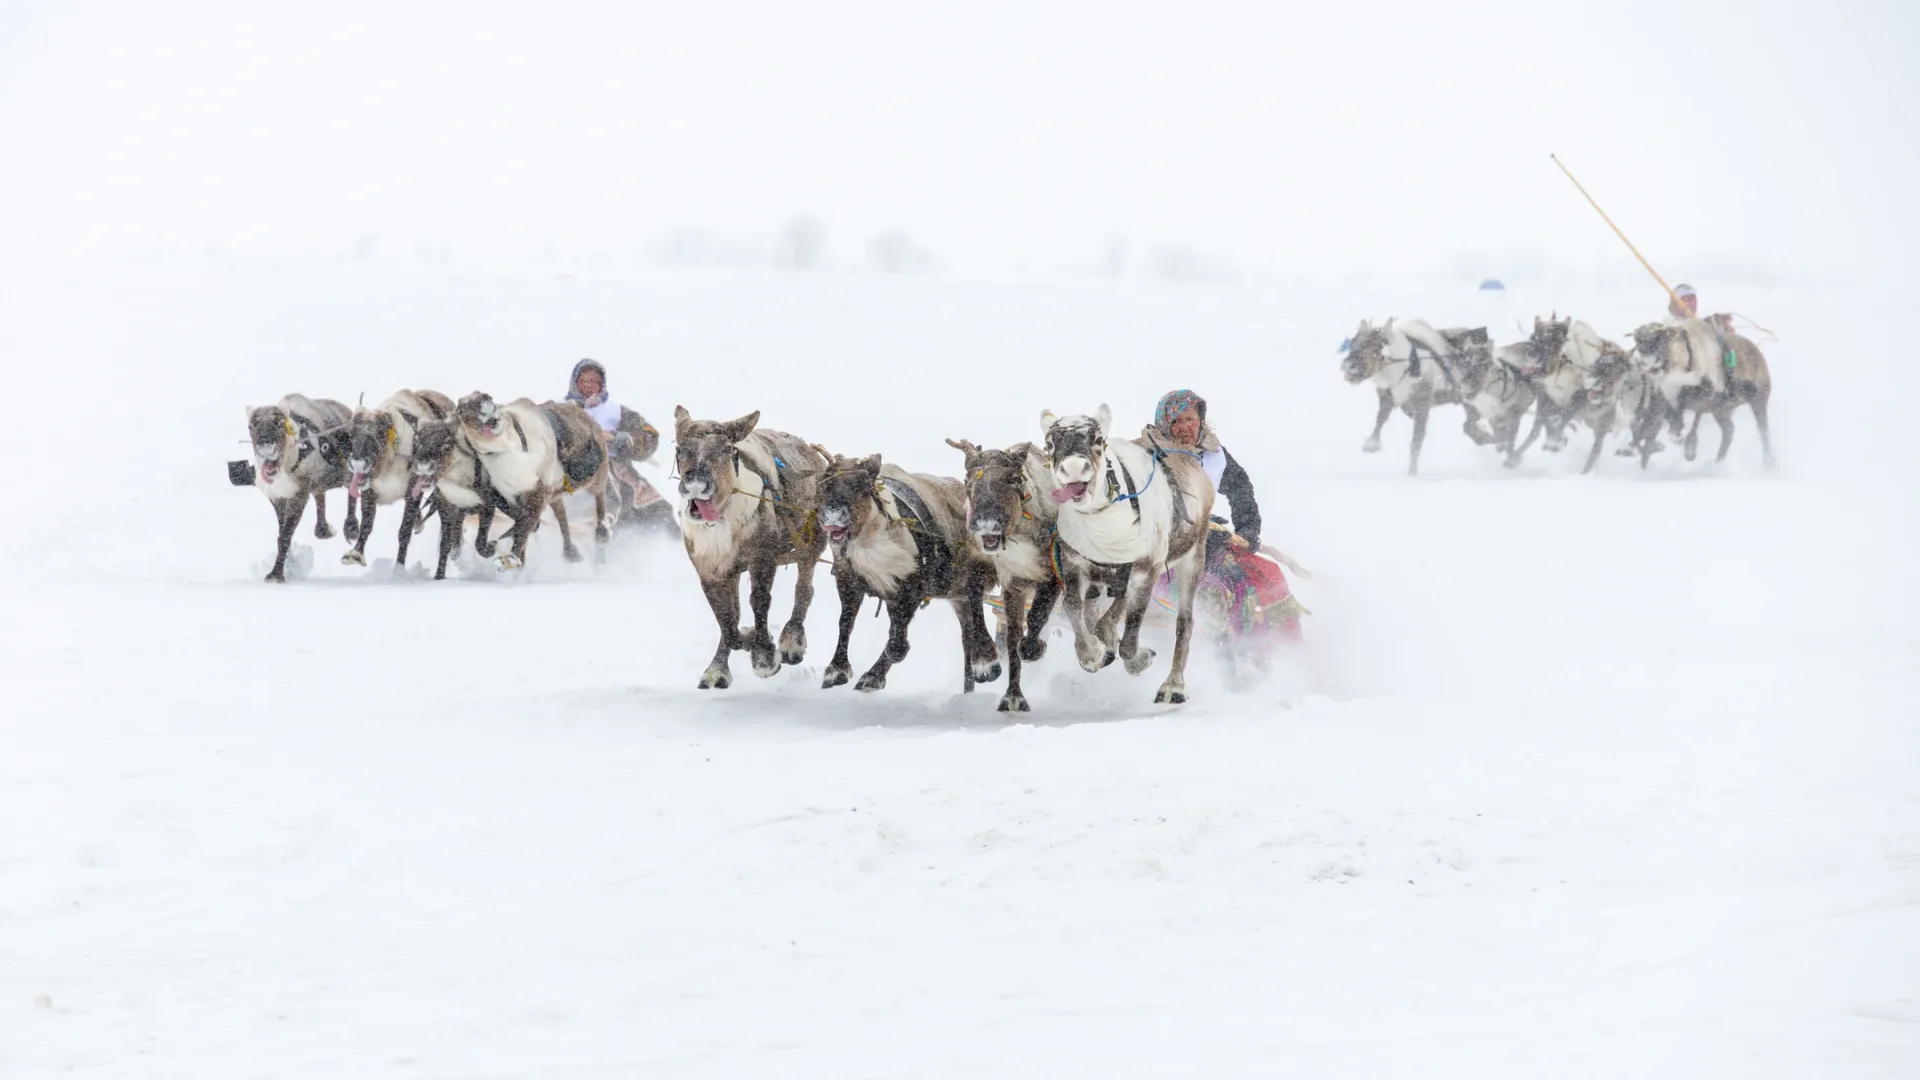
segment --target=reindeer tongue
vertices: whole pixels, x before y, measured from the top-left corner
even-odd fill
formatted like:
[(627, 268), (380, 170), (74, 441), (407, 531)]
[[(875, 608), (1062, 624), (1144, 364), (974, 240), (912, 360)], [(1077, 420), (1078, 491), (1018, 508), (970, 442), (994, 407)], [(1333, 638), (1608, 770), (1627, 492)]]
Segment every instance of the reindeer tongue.
[(1080, 497), (1084, 494), (1087, 488), (1087, 483), (1075, 483), (1050, 491), (1050, 497), (1058, 504), (1064, 504)]
[(693, 500), (692, 505), (697, 515), (705, 522), (713, 522), (718, 520), (719, 514), (716, 504), (710, 500)]
[(368, 474), (362, 473), (356, 473), (351, 475), (348, 487), (349, 497), (354, 498), (358, 497), (367, 479)]
[(418, 499), (430, 489), (434, 482), (432, 478), (424, 476), (414, 476), (409, 489), (409, 500)]

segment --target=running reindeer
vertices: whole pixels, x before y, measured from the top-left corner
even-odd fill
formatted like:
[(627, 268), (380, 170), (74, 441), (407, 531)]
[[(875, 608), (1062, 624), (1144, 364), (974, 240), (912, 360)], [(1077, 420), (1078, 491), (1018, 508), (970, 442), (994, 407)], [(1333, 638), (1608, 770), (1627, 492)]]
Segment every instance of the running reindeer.
[(975, 549), (992, 565), (1000, 586), (1008, 651), (1008, 686), (997, 708), (1005, 713), (1031, 711), (1020, 684), (1023, 661), (1041, 660), (1046, 648), (1045, 627), (1062, 586), (1055, 568), (1058, 510), (1052, 498), (1036, 498), (1035, 492), (1053, 490), (1053, 481), (1041, 452), (1033, 443), (1021, 443), (1003, 450), (982, 450), (969, 441), (948, 439), (947, 444), (964, 453), (967, 524)]
[[(1074, 631), (1077, 656), (1082, 667), (1092, 673), (1111, 663), (1117, 651), (1130, 674), (1139, 675), (1150, 666), (1155, 653), (1139, 645), (1139, 632), (1157, 580), (1171, 567), (1178, 596), (1172, 669), (1155, 696), (1156, 703), (1180, 703), (1186, 700), (1184, 675), (1192, 634), (1195, 591), (1204, 568), (1205, 541), (1215, 493), (1196, 455), (1159, 446), (1147, 438), (1110, 442), (1111, 410), (1103, 403), (1094, 416), (1041, 414), (1045, 450), (1054, 486), (1049, 495), (1059, 507), (1060, 558), (1066, 613)], [(1090, 588), (1102, 584), (1118, 591), (1122, 599), (1094, 625), (1086, 612)], [(1113, 636), (1113, 616), (1123, 609), (1126, 623), (1116, 645)]]
[(1770, 367), (1756, 343), (1733, 332), (1730, 315), (1718, 314), (1703, 320), (1648, 324), (1633, 331), (1636, 354), (1647, 366), (1649, 377), (1658, 391), (1672, 435), (1680, 436), (1686, 412), (1695, 416), (1683, 439), (1686, 461), (1696, 459), (1700, 421), (1711, 412), (1723, 436), (1715, 461), (1725, 461), (1733, 437), (1733, 414), (1743, 403), (1752, 409), (1761, 436), (1764, 464), (1770, 471), (1777, 464), (1771, 447), (1768, 411), (1771, 393)]
[(404, 502), (398, 536), (397, 565), (404, 569), (411, 536), (425, 525), (426, 500), (413, 491), (411, 463), (420, 424), (450, 417), (455, 403), (446, 395), (426, 390), (400, 390), (372, 409), (355, 409), (347, 438), (348, 488), (348, 519), (358, 518), (358, 535), (354, 545), (340, 558), (343, 564), (365, 566), (365, 547), (370, 536), (378, 506)]
[[(316, 511), (315, 538), (326, 539), (333, 535), (325, 516), (325, 492), (347, 485), (343, 442), (352, 413), (343, 403), (328, 399), (311, 399), (298, 394), (285, 396), (273, 405), (246, 408), (246, 419), (253, 456), (253, 483), (272, 504), (278, 524), (275, 562), (264, 580), (283, 583), (291, 540), (311, 495)], [(349, 542), (356, 537), (356, 525), (350, 514), (345, 527)], [(236, 483), (246, 484), (246, 468), (242, 467)]]
[[(760, 411), (726, 422), (695, 420), (684, 407), (676, 407), (675, 461), (679, 476), (678, 491), (685, 504), (680, 523), (684, 545), (720, 630), (720, 645), (698, 684), (701, 690), (731, 686), (730, 653), (743, 648), (751, 653), (754, 673), (764, 679), (776, 674), (782, 664), (798, 665), (806, 652), (805, 620), (814, 592), (813, 573), (825, 547), (809, 485), (799, 474), (818, 474), (826, 465), (824, 457), (802, 440), (783, 432), (757, 428)], [(776, 647), (767, 625), (776, 568), (792, 564), (797, 570), (792, 612)], [(749, 576), (752, 630), (740, 627), (740, 577)]]
[(564, 557), (573, 563), (583, 560), (569, 529), (564, 496), (584, 487), (595, 500), (595, 541), (601, 556), (610, 537), (606, 504), (608, 460), (605, 434), (583, 408), (571, 402), (548, 402), (538, 406), (524, 397), (501, 406), (487, 393), (476, 392), (463, 397), (454, 409), (461, 437), (482, 463), (491, 488), (507, 503), (514, 522), (512, 554), (500, 557), (502, 570), (524, 566), (529, 538), (538, 529), (543, 509), (551, 509), (560, 530)]
[[(1422, 320), (1390, 318), (1380, 328), (1363, 319), (1347, 344), (1340, 368), (1349, 385), (1372, 381), (1379, 401), (1374, 429), (1361, 448), (1370, 454), (1381, 450), (1381, 432), (1396, 407), (1405, 412), (1413, 421), (1408, 475), (1416, 475), (1431, 409), (1438, 404), (1467, 404), (1466, 431), (1476, 442), (1488, 441), (1478, 428), (1478, 414), (1463, 399), (1456, 371), (1461, 349), (1445, 335)], [(1464, 341), (1477, 334), (1477, 344), (1486, 344), (1486, 329), (1449, 331)]]
[(854, 686), (862, 692), (883, 689), (892, 665), (905, 659), (909, 651), (908, 629), (918, 610), (933, 599), (945, 599), (953, 606), (962, 630), (963, 692), (972, 693), (976, 682), (992, 682), (1001, 674), (996, 648), (984, 622), (983, 603), (986, 582), (994, 567), (971, 547), (966, 528), (966, 488), (957, 480), (907, 472), (875, 455), (856, 460), (833, 454), (813, 489), (819, 526), (834, 556), (833, 571), (841, 604), (836, 650), (823, 678), (823, 689), (843, 685), (850, 679), (849, 641), (862, 603), (869, 594), (883, 600), (889, 616), (889, 637), (881, 654)]

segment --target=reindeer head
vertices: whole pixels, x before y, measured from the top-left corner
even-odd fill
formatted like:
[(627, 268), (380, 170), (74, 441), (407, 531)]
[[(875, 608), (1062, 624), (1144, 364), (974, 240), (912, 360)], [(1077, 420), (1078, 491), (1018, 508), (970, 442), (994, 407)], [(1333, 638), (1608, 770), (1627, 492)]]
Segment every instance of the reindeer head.
[(946, 443), (964, 453), (967, 502), (967, 525), (982, 552), (991, 557), (1003, 552), (1008, 528), (1023, 515), (1031, 516), (1029, 505), (1032, 496), (1027, 479), (1026, 464), (1034, 445), (1022, 442), (1004, 450), (982, 450), (969, 441), (948, 439)]
[(451, 462), (458, 449), (455, 423), (450, 420), (427, 420), (415, 430), (411, 463), (411, 477), (408, 495), (409, 502), (427, 494)]
[(1050, 411), (1043, 412), (1041, 419), (1046, 457), (1057, 486), (1050, 496), (1060, 505), (1072, 504), (1084, 507), (1093, 481), (1104, 467), (1111, 421), (1111, 409), (1103, 403), (1094, 416), (1078, 415), (1059, 417)]
[(282, 467), (291, 467), (297, 456), (298, 430), (284, 409), (276, 406), (249, 407), (246, 412), (248, 429), (258, 476), (261, 483), (272, 484)]
[(711, 526), (720, 520), (722, 508), (734, 493), (739, 468), (737, 444), (751, 436), (761, 415), (758, 410), (730, 422), (694, 420), (684, 407), (675, 408), (675, 464), (679, 475), (678, 490), (686, 505), (684, 516)]
[(1667, 343), (1669, 335), (1675, 328), (1663, 323), (1648, 323), (1634, 330), (1631, 335), (1634, 341), (1634, 354), (1647, 371), (1654, 372), (1664, 371), (1667, 365)]
[(1534, 329), (1526, 344), (1526, 354), (1530, 373), (1557, 370), (1560, 356), (1570, 333), (1572, 318), (1558, 319), (1553, 317), (1543, 320), (1536, 316)]
[(883, 460), (878, 454), (859, 459), (823, 454), (830, 462), (819, 475), (814, 488), (820, 523), (829, 545), (843, 546), (852, 538), (880, 525), (877, 492)]
[(353, 413), (346, 439), (347, 449), (348, 489), (351, 496), (356, 496), (373, 472), (381, 468), (392, 456), (397, 432), (392, 419), (386, 412), (374, 409), (360, 408)]
[(1362, 320), (1350, 339), (1341, 361), (1341, 373), (1349, 384), (1357, 384), (1371, 377), (1384, 363), (1388, 335), (1384, 327), (1373, 327), (1368, 320)]
[(1597, 403), (1616, 397), (1624, 379), (1633, 369), (1632, 359), (1622, 350), (1610, 343), (1603, 343), (1601, 354), (1582, 378), (1581, 393), (1588, 403)]
[(456, 405), (454, 418), (467, 433), (470, 439), (478, 438), (484, 442), (500, 438), (505, 430), (506, 418), (493, 398), (487, 393), (476, 391), (461, 398)]

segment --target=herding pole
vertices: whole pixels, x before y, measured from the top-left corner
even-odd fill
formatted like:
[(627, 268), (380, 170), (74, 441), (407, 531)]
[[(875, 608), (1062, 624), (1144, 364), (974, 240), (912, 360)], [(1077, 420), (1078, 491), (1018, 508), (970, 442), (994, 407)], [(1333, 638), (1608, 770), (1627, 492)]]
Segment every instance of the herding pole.
[(1620, 238), (1639, 261), (1669, 295), (1671, 303), (1676, 310), (1682, 308), (1678, 296), (1667, 284), (1610, 218), (1555, 154), (1550, 153), (1550, 158), (1561, 170)]

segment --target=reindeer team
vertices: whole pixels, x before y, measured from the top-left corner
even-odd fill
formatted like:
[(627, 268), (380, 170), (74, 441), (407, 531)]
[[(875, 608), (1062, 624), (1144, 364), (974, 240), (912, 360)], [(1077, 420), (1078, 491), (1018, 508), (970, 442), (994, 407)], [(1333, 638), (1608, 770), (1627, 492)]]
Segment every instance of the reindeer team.
[[(909, 629), (921, 607), (944, 600), (960, 620), (963, 689), (999, 679), (1003, 667), (984, 612), (987, 590), (996, 584), (1004, 601), (1008, 683), (1000, 711), (1030, 711), (1021, 687), (1022, 664), (1045, 655), (1043, 628), (1057, 602), (1063, 608), (1081, 668), (1095, 673), (1119, 659), (1129, 674), (1143, 674), (1156, 658), (1139, 637), (1156, 582), (1171, 572), (1177, 599), (1173, 656), (1155, 702), (1181, 703), (1214, 489), (1193, 453), (1154, 438), (1113, 439), (1111, 411), (1104, 403), (1092, 414), (1040, 416), (1041, 440), (993, 450), (949, 438), (962, 457), (963, 479), (908, 472), (875, 456), (848, 458), (760, 423), (759, 411), (725, 422), (674, 412), (679, 533), (719, 630), (717, 649), (697, 685), (704, 690), (731, 686), (731, 653), (745, 651), (762, 679), (804, 661), (816, 565), (830, 558), (840, 607), (836, 647), (821, 684), (828, 689), (854, 680), (849, 645), (854, 621), (868, 597), (885, 606), (890, 626), (882, 653), (854, 684), (862, 692), (883, 689), (890, 669), (909, 655)], [(403, 390), (371, 409), (293, 395), (247, 412), (255, 484), (275, 508), (279, 538), (269, 581), (283, 581), (289, 544), (310, 496), (316, 508), (315, 537), (330, 538), (324, 497), (335, 488), (346, 489), (346, 564), (363, 566), (378, 507), (399, 503), (398, 560), (430, 515), (441, 518), (436, 580), (444, 577), (469, 515), (479, 515), (476, 552), (493, 558), (492, 517), (510, 518), (512, 551), (497, 557), (503, 570), (523, 565), (530, 537), (548, 511), (560, 526), (566, 559), (583, 559), (568, 527), (564, 496), (583, 490), (594, 497), (596, 548), (603, 549), (626, 501), (607, 500), (612, 452), (608, 434), (576, 404)], [(1609, 433), (1624, 433), (1620, 454), (1649, 460), (1665, 427), (1694, 460), (1700, 421), (1711, 413), (1722, 431), (1719, 460), (1729, 452), (1735, 408), (1752, 408), (1770, 468), (1769, 369), (1757, 345), (1733, 332), (1727, 315), (1642, 325), (1624, 350), (1573, 318), (1538, 319), (1527, 341), (1495, 347), (1484, 328), (1436, 329), (1414, 318), (1360, 323), (1340, 363), (1346, 380), (1375, 386), (1380, 410), (1363, 450), (1378, 451), (1383, 426), (1397, 408), (1413, 419), (1409, 473), (1415, 473), (1433, 406), (1459, 404), (1472, 441), (1496, 448), (1512, 468), (1544, 430), (1548, 451), (1563, 449), (1576, 422), (1594, 433), (1583, 471), (1593, 470)], [(784, 565), (797, 571), (790, 613), (776, 641), (769, 621), (775, 574)], [(750, 625), (742, 622), (740, 583), (747, 578)], [(650, 457), (658, 438), (642, 442), (628, 461)], [(1523, 442), (1518, 431), (1530, 408), (1534, 425)], [(653, 432), (635, 413), (631, 428)]]
[[(1155, 583), (1170, 570), (1179, 590), (1171, 670), (1155, 696), (1160, 704), (1186, 701), (1185, 671), (1214, 490), (1193, 453), (1143, 438), (1111, 440), (1112, 412), (1103, 404), (1093, 415), (1042, 416), (1042, 441), (993, 451), (949, 439), (963, 457), (966, 480), (908, 472), (875, 456), (848, 459), (784, 432), (760, 427), (758, 411), (731, 421), (700, 420), (676, 408), (675, 451), (682, 542), (719, 627), (718, 647), (698, 686), (717, 690), (731, 685), (730, 654), (744, 650), (761, 678), (804, 660), (816, 565), (830, 554), (840, 605), (839, 632), (823, 688), (853, 680), (849, 645), (855, 618), (869, 596), (884, 604), (891, 625), (882, 653), (854, 685), (865, 692), (884, 688), (889, 669), (908, 655), (910, 623), (933, 600), (947, 601), (961, 621), (963, 689), (999, 679), (1003, 668), (985, 614), (985, 593), (996, 584), (1007, 599), (1008, 685), (1000, 710), (1030, 711), (1020, 685), (1021, 666), (1044, 655), (1043, 624), (1061, 595), (1081, 667), (1095, 672), (1120, 659), (1130, 674), (1145, 673), (1156, 655), (1138, 640)], [(577, 404), (520, 399), (504, 404), (478, 391), (455, 402), (440, 393), (408, 390), (370, 409), (293, 395), (246, 412), (254, 459), (252, 482), (274, 506), (279, 529), (270, 581), (284, 581), (287, 551), (310, 496), (316, 508), (315, 537), (331, 537), (324, 497), (335, 488), (347, 489), (346, 564), (363, 566), (378, 507), (401, 503), (397, 553), (403, 564), (411, 536), (436, 514), (442, 530), (435, 579), (443, 578), (470, 514), (480, 516), (476, 553), (492, 558), (491, 519), (497, 512), (511, 519), (512, 553), (498, 556), (503, 570), (523, 565), (530, 536), (548, 511), (560, 526), (565, 557), (579, 561), (562, 497), (578, 490), (594, 495), (596, 544), (605, 546), (617, 517), (608, 510), (609, 440)], [(776, 569), (790, 565), (797, 571), (792, 608), (776, 642), (768, 622)], [(741, 624), (741, 576), (747, 577), (751, 625)]]
[[(1647, 324), (1633, 331), (1631, 351), (1602, 338), (1585, 322), (1555, 315), (1536, 321), (1527, 341), (1494, 347), (1485, 328), (1437, 330), (1421, 320), (1389, 318), (1382, 326), (1362, 321), (1346, 345), (1340, 368), (1349, 384), (1372, 383), (1380, 403), (1375, 424), (1362, 450), (1378, 452), (1383, 427), (1396, 409), (1406, 412), (1413, 424), (1408, 473), (1416, 475), (1429, 417), (1434, 406), (1458, 404), (1465, 410), (1464, 432), (1477, 444), (1494, 446), (1508, 468), (1519, 466), (1527, 449), (1545, 432), (1544, 449), (1555, 453), (1568, 446), (1568, 426), (1576, 422), (1594, 434), (1582, 473), (1593, 471), (1608, 435), (1619, 430), (1627, 439), (1615, 453), (1640, 457), (1643, 469), (1663, 445), (1658, 439), (1663, 427), (1683, 443), (1686, 460), (1696, 459), (1700, 420), (1711, 413), (1722, 434), (1716, 461), (1724, 460), (1731, 446), (1734, 410), (1745, 404), (1755, 415), (1767, 467), (1774, 466), (1768, 419), (1771, 379), (1766, 360), (1756, 344), (1734, 332), (1730, 315)], [(1523, 442), (1517, 434), (1530, 407), (1534, 424)], [(1689, 412), (1694, 422), (1682, 434)]]

